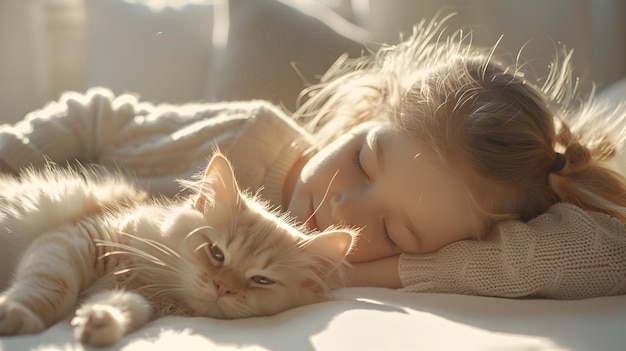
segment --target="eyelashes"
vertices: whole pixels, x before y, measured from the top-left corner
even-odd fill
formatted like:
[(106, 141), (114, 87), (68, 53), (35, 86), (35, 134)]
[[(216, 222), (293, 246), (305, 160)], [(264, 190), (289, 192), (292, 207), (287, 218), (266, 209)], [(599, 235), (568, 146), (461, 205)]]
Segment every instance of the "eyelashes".
[(386, 244), (392, 248), (396, 248), (397, 246), (389, 234), (387, 226), (384, 218), (382, 219), (383, 229), (383, 237)]
[(367, 173), (363, 167), (360, 158), (360, 156), (362, 149), (360, 146), (355, 152), (352, 160), (355, 168), (356, 168), (359, 173), (364, 179), (369, 181), (370, 179)]
[[(361, 162), (360, 156), (361, 158), (362, 147), (358, 147), (356, 151), (353, 156), (352, 162), (362, 178), (367, 181), (371, 180), (364, 168)], [(398, 247), (389, 234), (388, 230), (387, 225), (384, 218), (382, 220), (383, 238), (385, 242), (388, 246), (392, 248)]]

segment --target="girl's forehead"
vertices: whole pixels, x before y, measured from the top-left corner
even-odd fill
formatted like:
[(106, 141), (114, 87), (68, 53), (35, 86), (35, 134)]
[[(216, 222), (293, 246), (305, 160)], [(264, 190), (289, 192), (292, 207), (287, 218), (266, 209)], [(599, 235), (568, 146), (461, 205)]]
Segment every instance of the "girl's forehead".
[(411, 145), (413, 147), (420, 147), (424, 145), (420, 141), (416, 139), (414, 135), (407, 130), (396, 124), (386, 121), (378, 122), (374, 127), (373, 125), (371, 132), (366, 136), (368, 143), (377, 144), (386, 143), (386, 144), (399, 141), (407, 145)]
[(363, 126), (369, 131), (365, 136), (368, 143), (373, 143), (379, 138), (384, 135), (392, 136), (407, 137), (408, 135), (407, 133), (390, 121), (383, 120), (381, 121), (373, 121), (364, 123)]
[(392, 173), (398, 174), (398, 178), (393, 181), (397, 184), (415, 184), (415, 180), (420, 179), (421, 185), (434, 189), (442, 190), (441, 196), (455, 198), (450, 202), (457, 203), (464, 203), (467, 192), (464, 176), (464, 172), (460, 172), (462, 166), (453, 162), (437, 152), (432, 146), (428, 144), (428, 140), (420, 140), (408, 131), (398, 128), (392, 124), (382, 125), (372, 133), (372, 148), (377, 157), (384, 161), (379, 163)]

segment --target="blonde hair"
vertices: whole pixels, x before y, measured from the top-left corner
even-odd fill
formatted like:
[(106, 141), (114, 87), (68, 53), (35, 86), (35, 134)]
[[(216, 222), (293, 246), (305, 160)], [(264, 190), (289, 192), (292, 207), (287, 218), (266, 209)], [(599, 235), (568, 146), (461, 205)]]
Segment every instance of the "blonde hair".
[(606, 213), (626, 222), (626, 183), (623, 177), (602, 164), (622, 144), (626, 133), (615, 126), (626, 119), (626, 110), (623, 105), (614, 110), (593, 101), (594, 89), (584, 101), (578, 93), (578, 82), (572, 74), (571, 61), (572, 51), (564, 51), (556, 56), (545, 79), (533, 79), (518, 57), (510, 64), (503, 62), (506, 56), (496, 57), (497, 45), (491, 48), (478, 48), (471, 45), (471, 35), (459, 30), (447, 36), (442, 28), (448, 17), (419, 23), (409, 38), (393, 46), (384, 46), (370, 55), (354, 59), (340, 58), (317, 85), (304, 92), (303, 100), (294, 117), (306, 119), (306, 125), (322, 146), (362, 122), (372, 120), (387, 120), (435, 154), (467, 183), (469, 204), (481, 217), (481, 228), (503, 219), (530, 219), (542, 213), (557, 202), (568, 202), (589, 210)]

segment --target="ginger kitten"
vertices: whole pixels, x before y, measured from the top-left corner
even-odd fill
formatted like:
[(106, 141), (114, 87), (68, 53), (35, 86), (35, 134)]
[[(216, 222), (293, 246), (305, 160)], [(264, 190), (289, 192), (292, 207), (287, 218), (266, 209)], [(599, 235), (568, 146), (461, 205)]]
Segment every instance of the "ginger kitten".
[(345, 259), (355, 239), (355, 233), (348, 230), (334, 230), (308, 235), (292, 225), (289, 219), (270, 210), (259, 200), (240, 191), (228, 160), (218, 152), (212, 158), (201, 180), (187, 183), (193, 194), (183, 199), (150, 199), (121, 178), (103, 177), (52, 167), (39, 171), (27, 171), (18, 179), (7, 176), (0, 177), (0, 288), (0, 335), (14, 335), (40, 332), (74, 312), (72, 323), (77, 338), (85, 343), (97, 346), (107, 346), (153, 319), (166, 315), (201, 316), (220, 318), (234, 318), (274, 314), (290, 308), (326, 300), (331, 290), (342, 286), (342, 278), (347, 265)]

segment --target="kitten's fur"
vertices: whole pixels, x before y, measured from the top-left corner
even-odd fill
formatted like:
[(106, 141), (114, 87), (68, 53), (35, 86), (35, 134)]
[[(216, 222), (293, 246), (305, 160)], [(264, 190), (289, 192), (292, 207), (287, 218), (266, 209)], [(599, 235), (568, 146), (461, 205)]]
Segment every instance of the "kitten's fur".
[(20, 179), (0, 176), (0, 291), (0, 336), (40, 332), (71, 313), (78, 301), (82, 301), (72, 321), (77, 338), (86, 343), (99, 346), (111, 345), (127, 333), (155, 318), (165, 315), (183, 315), (231, 318), (273, 314), (289, 308), (324, 300), (330, 290), (340, 286), (347, 253), (351, 248), (355, 233), (344, 229), (309, 235), (302, 234), (286, 219), (267, 210), (261, 202), (240, 192), (229, 162), (217, 152), (210, 162), (201, 181), (189, 182), (193, 195), (183, 200), (151, 200), (123, 179), (81, 175), (77, 172), (50, 167), (42, 171), (26, 171)]

